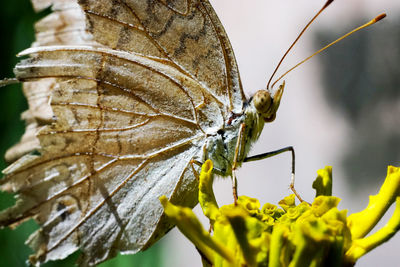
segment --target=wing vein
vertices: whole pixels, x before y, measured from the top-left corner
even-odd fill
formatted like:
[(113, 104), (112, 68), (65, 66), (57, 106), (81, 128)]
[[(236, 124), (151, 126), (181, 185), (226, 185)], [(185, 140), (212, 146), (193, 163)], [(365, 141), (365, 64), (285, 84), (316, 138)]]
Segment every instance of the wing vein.
[[(162, 116), (173, 118), (177, 120), (184, 121), (193, 124), (194, 122), (197, 126), (198, 125), (197, 121), (196, 123), (191, 120), (171, 114), (166, 114), (168, 113), (161, 112), (151, 105), (151, 104), (132, 92), (132, 91), (127, 88), (111, 82), (103, 80), (90, 77), (79, 76), (71, 75), (50, 75), (48, 76), (41, 76), (40, 78), (71, 78), (78, 79), (91, 80), (96, 82), (105, 84), (113, 87), (129, 94), (135, 98), (137, 100), (144, 104), (155, 112)], [(30, 80), (34, 80), (39, 78), (38, 77), (34, 76), (32, 77), (25, 77), (20, 81), (26, 82)], [(102, 105), (101, 107), (98, 108), (102, 108)]]
[(75, 129), (67, 130), (53, 131), (42, 133), (37, 134), (37, 136), (45, 136), (57, 134), (72, 133), (89, 133), (94, 132), (98, 133), (107, 132), (111, 132), (126, 131), (137, 128), (143, 126), (147, 124), (151, 121), (151, 119), (147, 119), (143, 122), (139, 123), (125, 127), (119, 128), (105, 128), (85, 129)]
[(88, 219), (96, 213), (106, 202), (124, 186), (143, 166), (147, 163), (148, 159), (146, 159), (127, 176), (108, 196), (102, 199), (103, 200), (87, 213), (86, 213), (84, 217), (80, 219), (80, 221), (76, 224), (62, 237), (51, 247), (46, 251), (49, 252), (56, 248), (58, 246), (65, 240), (80, 226)]

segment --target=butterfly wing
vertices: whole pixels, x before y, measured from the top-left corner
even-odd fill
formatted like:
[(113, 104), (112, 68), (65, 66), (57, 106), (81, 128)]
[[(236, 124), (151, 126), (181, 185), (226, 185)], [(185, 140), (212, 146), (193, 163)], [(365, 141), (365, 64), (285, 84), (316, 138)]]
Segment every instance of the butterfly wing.
[(43, 228), (31, 236), (29, 242), (37, 254), (30, 260), (42, 262), (64, 258), (80, 248), (83, 253), (81, 259), (83, 265), (97, 264), (115, 255), (118, 250), (133, 253), (148, 247), (170, 228), (158, 200), (158, 196), (165, 195), (180, 205), (194, 206), (197, 202), (197, 184), (189, 164), (192, 158), (201, 156), (206, 134), (223, 126), (224, 120), (229, 112), (242, 110), (243, 94), (232, 49), (217, 17), (207, 1), (105, 1), (57, 1), (34, 0), (37, 9), (53, 4), (53, 13), (37, 24), (37, 41), (21, 55), (31, 55), (15, 67), (15, 76), (23, 82), (30, 109), (23, 114), (28, 124), (26, 133), (19, 143), (6, 154), (9, 160), (17, 160), (4, 171), (6, 177), (0, 181), (2, 190), (18, 193), (19, 198), (15, 206), (0, 214), (0, 225), (13, 225), (30, 218), (36, 219)]
[(175, 0), (171, 1), (162, 0), (144, 1), (123, 0), (113, 1), (79, 0), (88, 18), (89, 24), (96, 40), (115, 49), (143, 54), (167, 59), (173, 62), (178, 66), (189, 76), (194, 78), (211, 90), (216, 97), (228, 105), (230, 111), (242, 111), (244, 95), (242, 90), (234, 54), (225, 32), (211, 5), (206, 1)]

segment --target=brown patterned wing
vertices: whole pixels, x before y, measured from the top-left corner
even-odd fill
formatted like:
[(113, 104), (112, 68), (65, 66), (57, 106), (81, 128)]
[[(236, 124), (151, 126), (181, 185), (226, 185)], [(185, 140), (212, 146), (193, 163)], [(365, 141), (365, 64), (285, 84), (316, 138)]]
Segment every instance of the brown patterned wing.
[(88, 18), (89, 30), (94, 36), (95, 40), (113, 49), (128, 51), (170, 60), (182, 71), (202, 84), (223, 102), (227, 104), (229, 111), (241, 112), (244, 98), (236, 62), (233, 51), (222, 25), (208, 1), (200, 0), (115, 0), (98, 1), (94, 0), (78, 0)]
[(201, 158), (206, 134), (222, 127), (228, 112), (242, 109), (243, 97), (235, 61), (228, 40), (208, 1), (86, 1), (58, 0), (49, 1), (33, 0), (37, 9), (53, 4), (54, 12), (36, 24), (37, 40), (32, 47), (20, 54), (31, 56), (18, 64), (15, 69), (16, 78), (24, 82), (24, 91), (29, 103), (29, 110), (24, 113), (28, 124), (26, 133), (19, 144), (9, 150), (7, 156), (10, 161), (17, 160), (4, 171), (5, 178), (1, 180), (1, 189), (19, 194), (17, 204), (0, 214), (0, 226), (15, 225), (30, 218), (36, 219), (42, 227), (28, 241), (37, 253), (30, 260), (38, 263), (64, 258), (78, 249), (82, 250), (81, 265), (93, 265), (112, 257), (119, 251), (134, 253), (149, 246), (167, 231), (171, 226), (165, 218), (157, 197), (165, 195), (181, 205), (194, 206), (197, 202), (197, 184), (189, 164), (192, 158)]

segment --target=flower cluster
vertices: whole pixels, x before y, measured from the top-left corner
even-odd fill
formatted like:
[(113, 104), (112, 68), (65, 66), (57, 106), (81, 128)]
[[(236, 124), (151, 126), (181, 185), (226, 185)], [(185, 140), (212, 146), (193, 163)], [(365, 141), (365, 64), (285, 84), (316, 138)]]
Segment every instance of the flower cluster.
[[(362, 256), (369, 251), (392, 237), (400, 229), (400, 168), (389, 166), (386, 179), (378, 195), (370, 197), (369, 206), (363, 211), (347, 216), (347, 210), (338, 210), (337, 206), (340, 199), (331, 195), (332, 189), (332, 174), (330, 166), (318, 171), (318, 176), (312, 185), (316, 190), (316, 196), (312, 204), (305, 202), (296, 205), (294, 195), (290, 195), (279, 202), (280, 209), (275, 205), (267, 203), (261, 209), (259, 200), (244, 196), (239, 197), (237, 203), (229, 205), (218, 207), (212, 188), (213, 178), (211, 161), (207, 161), (203, 164), (199, 180), (199, 201), (204, 214), (209, 218), (213, 234), (205, 230), (193, 212), (189, 208), (179, 207), (172, 204), (164, 197), (160, 198), (166, 214), (175, 222), (180, 230), (196, 247), (201, 255), (204, 266), (336, 266), (352, 266)], [(394, 214), (385, 226), (372, 235), (365, 237), (381, 218), (393, 202), (397, 202)]]

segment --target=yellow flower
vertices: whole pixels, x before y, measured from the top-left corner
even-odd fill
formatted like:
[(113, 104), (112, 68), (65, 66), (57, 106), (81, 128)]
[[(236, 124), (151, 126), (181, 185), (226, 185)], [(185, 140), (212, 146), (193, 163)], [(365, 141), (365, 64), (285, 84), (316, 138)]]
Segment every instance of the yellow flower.
[[(378, 195), (370, 197), (370, 203), (365, 210), (347, 217), (347, 211), (337, 209), (340, 199), (331, 195), (332, 189), (332, 168), (328, 167), (318, 171), (318, 176), (312, 185), (316, 190), (316, 196), (312, 204), (304, 202), (296, 205), (294, 195), (290, 195), (279, 202), (280, 209), (275, 205), (267, 203), (260, 209), (260, 204), (257, 199), (244, 196), (238, 198), (237, 205), (231, 204), (219, 208), (212, 189), (213, 176), (212, 167), (212, 162), (208, 160), (204, 163), (200, 174), (199, 201), (204, 214), (208, 217), (213, 233), (206, 231), (190, 209), (176, 206), (168, 202), (166, 197), (160, 198), (166, 214), (175, 222), (180, 230), (197, 248), (201, 255), (204, 266), (268, 266), (272, 267), (285, 266), (328, 266), (352, 266), (362, 255), (391, 238), (400, 229), (400, 168), (389, 166), (386, 179)], [(381, 218), (393, 202), (397, 202), (394, 214), (385, 226), (372, 235), (365, 237)]]

